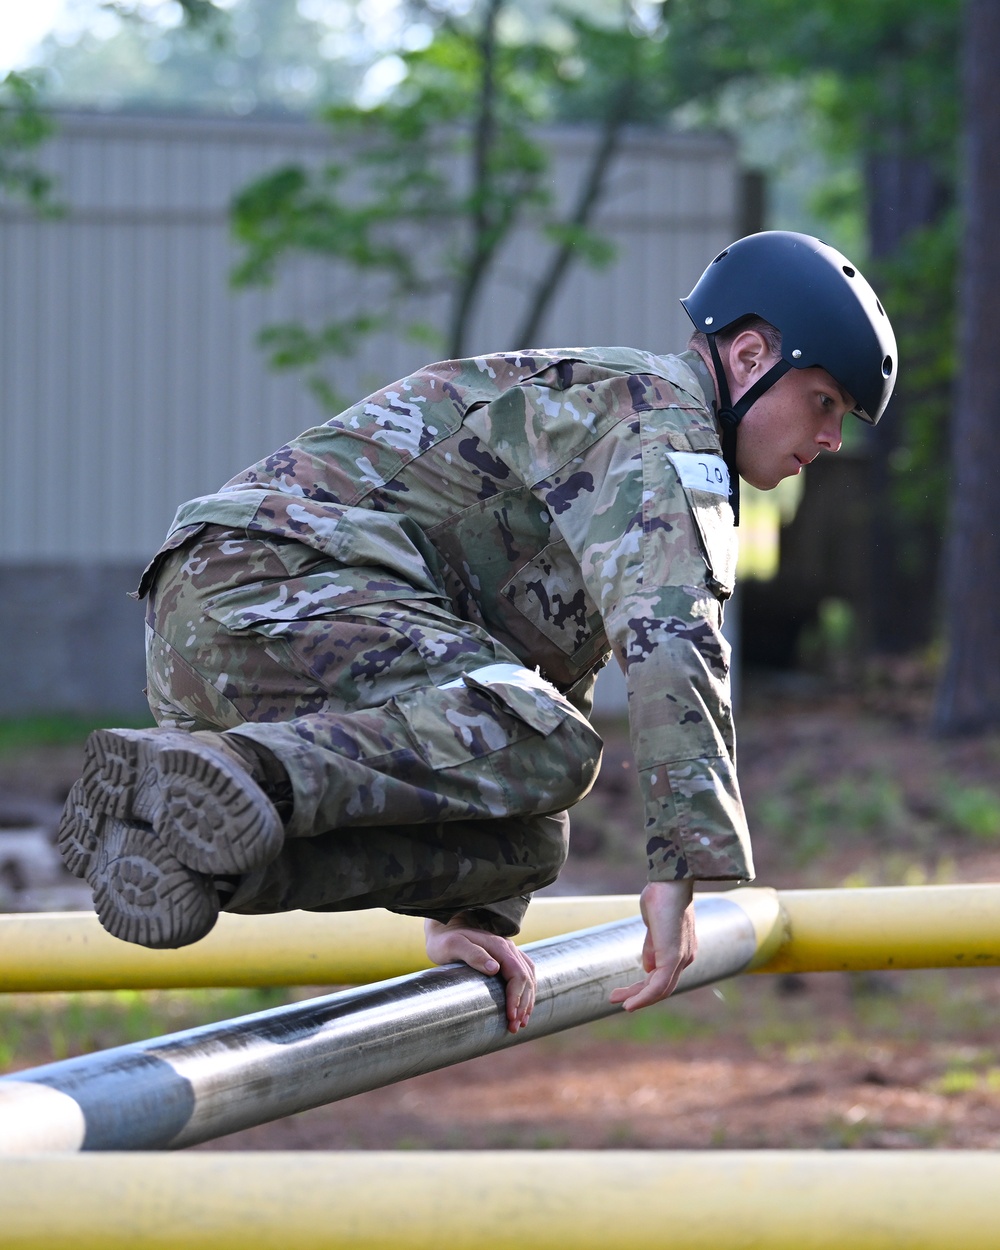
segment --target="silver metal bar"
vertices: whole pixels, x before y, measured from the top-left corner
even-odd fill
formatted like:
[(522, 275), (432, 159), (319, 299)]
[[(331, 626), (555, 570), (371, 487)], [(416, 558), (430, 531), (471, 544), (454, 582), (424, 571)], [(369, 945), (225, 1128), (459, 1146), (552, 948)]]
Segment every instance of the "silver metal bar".
[[(507, 1031), (503, 983), (455, 964), (208, 1026), (41, 1067), (0, 1079), (0, 1153), (53, 1150), (146, 1150), (185, 1147), (619, 1012), (608, 1000), (611, 989), (641, 978), (642, 921), (634, 918), (527, 945), (538, 974), (537, 1000), (529, 1026), (514, 1036)], [(698, 957), (682, 976), (678, 990), (687, 990), (737, 974), (748, 965), (758, 947), (754, 927), (744, 908), (721, 895), (696, 899)]]

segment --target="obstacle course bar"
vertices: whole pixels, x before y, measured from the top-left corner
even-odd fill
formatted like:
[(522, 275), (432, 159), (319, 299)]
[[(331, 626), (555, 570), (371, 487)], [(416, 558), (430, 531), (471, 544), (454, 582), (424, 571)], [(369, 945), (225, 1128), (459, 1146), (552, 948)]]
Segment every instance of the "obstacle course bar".
[(1000, 1153), (960, 1151), (760, 1151), (679, 1152), (605, 1150), (592, 1152), (542, 1151), (284, 1153), (250, 1152), (138, 1155), (76, 1155), (0, 1160), (0, 1238), (5, 1250), (366, 1250), (609, 1250), (973, 1250), (995, 1250), (1000, 1222)]
[[(263, 916), (222, 915), (214, 931), (197, 944), (175, 951), (153, 951), (119, 941), (106, 933), (92, 913), (0, 915), (0, 991), (47, 991), (186, 987), (361, 984), (386, 979), (427, 967), (420, 920), (377, 910), (337, 914), (297, 913)], [(739, 889), (724, 895), (745, 908), (757, 927), (758, 949), (749, 971), (782, 972), (991, 966), (1000, 964), (1000, 884), (809, 890)], [(521, 940), (529, 942), (638, 915), (637, 897), (624, 895), (583, 898), (536, 898), (528, 911)]]
[[(211, 933), (198, 942), (177, 950), (152, 950), (118, 940), (105, 931), (93, 912), (0, 915), (0, 991), (17, 992), (187, 988), (228, 986), (361, 985), (431, 967), (425, 952), (422, 920), (377, 909), (337, 913), (296, 912), (251, 916), (223, 913)], [(527, 943), (639, 915), (636, 895), (534, 900), (529, 908), (519, 941)]]
[[(515, 1035), (508, 1032), (503, 981), (452, 965), (34, 1069), (0, 1079), (0, 1152), (157, 1150), (187, 1146), (610, 1015), (621, 1010), (608, 1001), (612, 988), (641, 979), (642, 922), (636, 917), (527, 946), (538, 972), (536, 1003), (529, 1027)], [(747, 967), (758, 951), (758, 927), (768, 931), (775, 917), (762, 915), (769, 900), (756, 894), (742, 903), (725, 896), (704, 896), (695, 901), (699, 952), (677, 987), (682, 991), (735, 975)]]

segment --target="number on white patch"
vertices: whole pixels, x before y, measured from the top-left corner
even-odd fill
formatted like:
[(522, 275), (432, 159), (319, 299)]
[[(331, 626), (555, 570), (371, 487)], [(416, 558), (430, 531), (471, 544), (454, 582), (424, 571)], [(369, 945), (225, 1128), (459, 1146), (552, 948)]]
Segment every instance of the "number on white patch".
[(668, 458), (673, 465), (683, 486), (688, 489), (701, 490), (728, 498), (730, 494), (730, 477), (728, 468), (721, 456), (709, 453), (683, 452), (668, 452)]

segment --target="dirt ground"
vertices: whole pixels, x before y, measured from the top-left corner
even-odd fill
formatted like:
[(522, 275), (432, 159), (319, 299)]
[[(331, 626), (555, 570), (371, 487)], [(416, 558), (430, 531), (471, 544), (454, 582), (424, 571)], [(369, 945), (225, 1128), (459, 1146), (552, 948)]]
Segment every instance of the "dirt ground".
[[(748, 977), (688, 994), (632, 1018), (617, 1017), (561, 1036), (530, 1041), (513, 1049), (222, 1139), (199, 1149), (781, 1147), (1000, 1148), (1000, 969), (882, 974), (824, 974), (796, 978)], [(1000, 880), (1000, 739), (941, 742), (928, 735), (926, 690), (911, 681), (877, 683), (860, 696), (832, 694), (805, 682), (748, 688), (740, 718), (740, 773), (755, 845), (759, 883), (786, 887)], [(574, 811), (571, 861), (553, 893), (636, 891), (642, 884), (641, 828), (632, 763), (622, 726), (605, 726), (606, 757), (596, 790)], [(0, 801), (41, 804), (57, 802), (75, 774), (77, 747), (0, 758)], [(24, 1067), (45, 1057), (15, 1052), (10, 1066)]]

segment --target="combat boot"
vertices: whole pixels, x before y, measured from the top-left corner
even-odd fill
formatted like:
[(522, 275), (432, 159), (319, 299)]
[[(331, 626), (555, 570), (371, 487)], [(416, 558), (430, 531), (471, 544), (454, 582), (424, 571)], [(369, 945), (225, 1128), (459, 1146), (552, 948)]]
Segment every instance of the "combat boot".
[(189, 733), (170, 729), (99, 729), (86, 742), (83, 774), (70, 791), (60, 822), (57, 844), (68, 869), (91, 886), (100, 923), (117, 938), (155, 948), (175, 948), (197, 941), (213, 928), (221, 908), (215, 878), (236, 878), (271, 861), (283, 845), (284, 829), (279, 811), (268, 792), (285, 808), (289, 786), (280, 787), (281, 765), (248, 740), (210, 732)]

